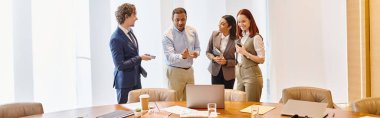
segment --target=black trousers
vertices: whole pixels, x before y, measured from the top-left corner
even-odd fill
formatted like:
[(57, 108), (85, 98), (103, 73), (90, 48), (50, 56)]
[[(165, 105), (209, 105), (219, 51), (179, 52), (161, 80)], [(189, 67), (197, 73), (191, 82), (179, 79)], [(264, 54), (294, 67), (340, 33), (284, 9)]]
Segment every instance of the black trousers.
[(212, 84), (223, 84), (225, 87), (225, 89), (233, 89), (234, 83), (235, 83), (235, 79), (229, 80), (230, 81), (226, 81), (223, 75), (222, 67), (219, 71), (218, 75), (217, 76), (213, 76), (212, 74)]
[(124, 104), (128, 102), (128, 95), (130, 91), (137, 89), (141, 89), (142, 87), (141, 88), (141, 83), (139, 84), (134, 85), (136, 86), (126, 88), (116, 89), (117, 94), (117, 98), (118, 104)]

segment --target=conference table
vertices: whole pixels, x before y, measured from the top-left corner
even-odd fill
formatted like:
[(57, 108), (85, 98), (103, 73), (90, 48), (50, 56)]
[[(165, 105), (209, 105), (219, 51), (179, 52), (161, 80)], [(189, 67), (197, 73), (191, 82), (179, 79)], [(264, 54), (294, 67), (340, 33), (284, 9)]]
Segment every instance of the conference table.
[[(124, 110), (131, 111), (130, 107), (130, 104), (116, 104), (114, 105), (108, 105), (88, 107), (62, 111), (47, 113), (24, 117), (22, 118), (94, 118), (98, 116), (112, 112), (116, 110)], [(260, 105), (273, 106), (276, 108), (260, 116), (266, 118), (290, 118), (290, 116), (285, 116), (281, 115), (281, 111), (283, 107), (283, 104), (275, 103), (270, 103), (248, 102), (233, 102), (225, 101), (225, 109), (217, 109), (218, 114), (218, 118), (250, 118), (251, 113), (246, 113), (240, 112), (240, 110), (249, 106), (254, 105)], [(141, 117), (147, 117), (147, 118), (151, 117), (162, 118), (179, 118), (179, 114), (174, 114), (161, 110), (165, 108), (172, 106), (181, 106), (185, 107), (187, 102), (177, 101), (170, 102), (164, 101), (158, 102), (150, 102), (154, 104), (156, 108), (155, 108), (157, 112), (153, 114), (154, 113), (146, 113)], [(363, 113), (357, 113), (340, 109), (334, 109), (326, 108), (326, 114), (328, 114), (327, 118), (359, 118), (365, 116), (380, 117), (380, 116)], [(133, 115), (126, 118), (135, 118)], [(198, 110), (208, 110), (206, 109), (195, 109)]]

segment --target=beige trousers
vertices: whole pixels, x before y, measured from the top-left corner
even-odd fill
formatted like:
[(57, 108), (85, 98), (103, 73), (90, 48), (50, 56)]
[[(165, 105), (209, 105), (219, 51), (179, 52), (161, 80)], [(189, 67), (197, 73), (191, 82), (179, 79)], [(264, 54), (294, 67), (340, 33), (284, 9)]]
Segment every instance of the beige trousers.
[(251, 101), (260, 102), (261, 95), (263, 86), (263, 82), (262, 75), (261, 71), (258, 65), (247, 67), (241, 66), (239, 63), (236, 68), (237, 85), (236, 88), (238, 90), (245, 91), (247, 94), (248, 101)]
[(189, 84), (194, 84), (194, 72), (192, 67), (186, 70), (187, 69), (183, 69), (174, 67), (167, 66), (167, 70), (166, 73), (168, 80), (168, 85), (169, 89), (172, 89), (176, 91), (176, 99), (179, 101), (185, 101), (186, 99), (186, 85)]

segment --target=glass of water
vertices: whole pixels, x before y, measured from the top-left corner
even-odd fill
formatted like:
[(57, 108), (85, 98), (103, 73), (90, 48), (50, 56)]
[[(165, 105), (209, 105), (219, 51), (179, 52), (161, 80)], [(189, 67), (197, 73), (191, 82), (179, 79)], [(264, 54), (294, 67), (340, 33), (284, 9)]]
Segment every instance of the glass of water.
[(217, 116), (217, 104), (215, 103), (208, 103), (207, 106), (208, 110), (208, 114), (209, 118), (216, 118)]
[(259, 111), (259, 106), (257, 105), (252, 105), (251, 108), (251, 118), (260, 118)]

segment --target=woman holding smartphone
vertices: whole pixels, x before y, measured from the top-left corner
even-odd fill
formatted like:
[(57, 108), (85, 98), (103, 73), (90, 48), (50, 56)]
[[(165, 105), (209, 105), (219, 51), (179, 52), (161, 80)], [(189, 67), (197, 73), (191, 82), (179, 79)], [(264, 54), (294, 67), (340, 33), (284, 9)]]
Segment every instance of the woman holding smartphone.
[(237, 85), (237, 89), (243, 91), (247, 92), (248, 101), (253, 101), (260, 102), (261, 95), (263, 86), (262, 74), (258, 64), (263, 64), (265, 60), (265, 53), (263, 40), (260, 34), (259, 35), (259, 30), (252, 15), (250, 11), (246, 9), (241, 9), (237, 15), (237, 22), (238, 26), (237, 31), (237, 37), (240, 39), (236, 43), (241, 45), (235, 45), (236, 51), (238, 56), (237, 57), (238, 63), (236, 69)]
[(230, 15), (225, 15), (220, 19), (219, 26), (219, 31), (214, 31), (211, 36), (209, 41), (208, 46), (206, 53), (207, 57), (211, 60), (211, 62), (209, 66), (209, 70), (211, 74), (212, 82), (212, 84), (223, 84), (225, 87), (225, 89), (232, 89), (234, 85), (235, 81), (235, 67), (236, 63), (235, 56), (236, 50), (234, 44), (235, 40), (237, 39), (236, 34), (236, 21), (234, 17)]

